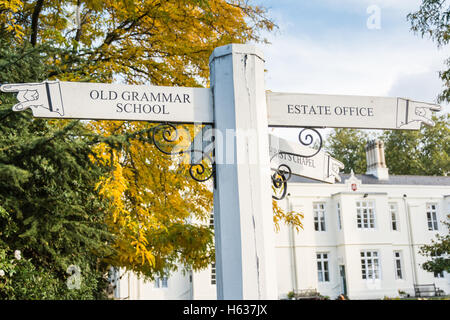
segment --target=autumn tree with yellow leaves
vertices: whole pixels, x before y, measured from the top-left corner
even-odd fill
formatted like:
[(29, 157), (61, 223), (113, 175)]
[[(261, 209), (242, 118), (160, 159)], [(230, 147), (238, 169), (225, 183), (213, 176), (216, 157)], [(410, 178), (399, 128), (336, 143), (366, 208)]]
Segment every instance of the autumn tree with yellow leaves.
[[(207, 86), (209, 74), (208, 59), (214, 48), (231, 43), (264, 42), (263, 32), (272, 30), (276, 26), (268, 17), (265, 9), (247, 0), (101, 0), (0, 0), (0, 34), (8, 34), (12, 40), (8, 45), (20, 48), (25, 56), (31, 50), (41, 50), (48, 69), (47, 78), (65, 81), (115, 82), (131, 84), (143, 84), (198, 87)], [(110, 201), (111, 209), (104, 219), (115, 236), (113, 245), (116, 253), (109, 257), (109, 262), (149, 277), (174, 269), (179, 264), (195, 270), (205, 267), (214, 260), (213, 232), (200, 222), (208, 220), (212, 207), (212, 189), (210, 185), (193, 181), (188, 172), (189, 168), (176, 157), (169, 157), (157, 150), (151, 140), (156, 124), (144, 122), (92, 121), (85, 125), (98, 136), (93, 147), (98, 157), (92, 161), (111, 168), (110, 174), (103, 177), (97, 184), (99, 194)], [(301, 228), (299, 216), (294, 213), (285, 213), (274, 202), (274, 220), (276, 227), (281, 220)]]

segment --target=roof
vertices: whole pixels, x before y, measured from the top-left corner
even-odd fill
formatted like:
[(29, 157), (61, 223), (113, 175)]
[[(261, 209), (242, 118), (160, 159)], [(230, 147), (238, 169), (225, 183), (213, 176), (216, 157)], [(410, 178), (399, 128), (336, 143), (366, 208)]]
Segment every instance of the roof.
[[(450, 176), (427, 176), (405, 175), (389, 175), (389, 180), (379, 180), (373, 175), (358, 174), (353, 175), (358, 179), (362, 181), (362, 184), (392, 185), (429, 185), (446, 186), (450, 186)], [(324, 182), (313, 180), (308, 178), (292, 175), (289, 182), (300, 183), (322, 183)], [(351, 174), (340, 174), (341, 182), (336, 182), (336, 184), (344, 184), (346, 180), (350, 178)]]

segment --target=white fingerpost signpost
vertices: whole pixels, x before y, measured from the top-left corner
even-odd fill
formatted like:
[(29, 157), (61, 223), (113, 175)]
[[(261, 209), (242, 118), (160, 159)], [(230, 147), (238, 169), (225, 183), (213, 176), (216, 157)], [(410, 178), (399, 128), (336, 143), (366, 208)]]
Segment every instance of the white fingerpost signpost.
[[(433, 125), (432, 112), (440, 110), (440, 106), (401, 98), (390, 98), (265, 92), (263, 54), (254, 45), (230, 44), (215, 49), (210, 58), (210, 88), (191, 88), (136, 85), (48, 81), (41, 83), (3, 84), (0, 88), (2, 92), (17, 92), (18, 103), (12, 107), (14, 111), (32, 110), (33, 116), (44, 118), (65, 118), (162, 122), (170, 128), (175, 128), (171, 123), (209, 124), (213, 126), (213, 131), (204, 128), (191, 145), (191, 166), (196, 165), (206, 157), (215, 161), (212, 172), (215, 176), (214, 205), (217, 285), (217, 299), (278, 299), (272, 199), (281, 199), (272, 195), (272, 184), (277, 188), (283, 186), (286, 195), (286, 172), (329, 183), (340, 181), (339, 172), (343, 167), (342, 163), (320, 150), (309, 149), (300, 138), (301, 146), (269, 134), (268, 127), (328, 127), (419, 130), (422, 123)], [(218, 142), (218, 134), (225, 139)]]

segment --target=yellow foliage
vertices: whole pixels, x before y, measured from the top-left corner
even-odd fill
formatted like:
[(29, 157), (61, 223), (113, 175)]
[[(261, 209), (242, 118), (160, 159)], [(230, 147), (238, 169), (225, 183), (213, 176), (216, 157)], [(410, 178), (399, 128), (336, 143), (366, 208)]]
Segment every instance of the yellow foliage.
[[(172, 158), (164, 155), (150, 143), (136, 138), (132, 139), (119, 150), (103, 143), (96, 146), (95, 151), (101, 164), (112, 167), (111, 174), (100, 181), (97, 186), (100, 194), (110, 200), (112, 209), (106, 220), (116, 237), (114, 246), (119, 254), (111, 262), (145, 274), (151, 274), (165, 269), (171, 257), (175, 257), (196, 269), (204, 267), (215, 258), (212, 243), (212, 233), (205, 227), (199, 231), (191, 228), (196, 225), (188, 220), (193, 219), (202, 223), (206, 222), (212, 209), (212, 193), (208, 185), (194, 181), (188, 174), (188, 166), (184, 164), (176, 157)], [(113, 134), (124, 134), (150, 128), (155, 125), (142, 122), (114, 122), (100, 121), (90, 123), (91, 129), (106, 136)], [(183, 252), (183, 256), (178, 255)]]
[[(39, 42), (53, 41), (62, 48), (72, 49), (80, 54), (85, 63), (82, 67), (73, 59), (64, 55), (60, 57), (53, 57), (66, 65), (65, 69), (55, 67), (53, 77), (62, 80), (93, 81), (112, 81), (115, 76), (128, 83), (151, 83), (157, 85), (206, 86), (209, 73), (208, 59), (214, 48), (232, 42), (265, 41), (259, 34), (259, 30), (272, 30), (274, 25), (266, 16), (263, 8), (251, 4), (246, 0), (206, 0), (202, 1), (192, 0), (165, 1), (159, 0), (77, 0), (45, 0), (39, 14), (39, 22), (36, 26), (23, 24), (23, 32), (28, 36), (35, 33)], [(21, 16), (30, 19), (37, 9), (36, 1), (16, 0), (0, 0), (0, 7), (4, 4), (8, 21), (15, 19), (14, 10), (20, 9)]]
[[(274, 29), (274, 24), (266, 16), (265, 9), (252, 4), (247, 0), (180, 0), (174, 1), (152, 0), (56, 0), (37, 1), (16, 0), (0, 0), (0, 27), (14, 33), (17, 38), (36, 39), (36, 45), (48, 43), (59, 49), (47, 53), (47, 64), (50, 69), (49, 79), (57, 78), (62, 81), (123, 82), (130, 84), (145, 84), (179, 86), (207, 86), (209, 73), (208, 59), (214, 48), (226, 44), (265, 41), (258, 31)], [(196, 182), (189, 176), (187, 158), (171, 158), (163, 155), (151, 143), (136, 138), (113, 145), (105, 142), (97, 144), (94, 149), (96, 156), (91, 159), (112, 170), (96, 184), (99, 195), (109, 200), (112, 209), (104, 219), (115, 236), (114, 246), (117, 254), (109, 259), (111, 263), (149, 276), (167, 269), (173, 268), (176, 262), (189, 266), (194, 270), (206, 267), (214, 258), (213, 235), (209, 228), (198, 223), (206, 222), (212, 209), (212, 193), (210, 184)], [(93, 121), (88, 125), (92, 130), (106, 138), (112, 138), (117, 135), (127, 135), (151, 128), (154, 124), (143, 122)], [(286, 214), (274, 203), (274, 220), (277, 226), (281, 219), (301, 227), (299, 217), (290, 213)], [(190, 143), (190, 139), (185, 139), (182, 146)], [(38, 18), (35, 24), (31, 23), (33, 16)], [(17, 21), (24, 21), (24, 25), (17, 25)]]
[(0, 30), (3, 29), (8, 32), (12, 32), (17, 39), (19, 40), (24, 36), (23, 27), (17, 23), (15, 14), (17, 14), (23, 5), (23, 1), (19, 0), (0, 0)]
[(281, 231), (280, 230), (280, 223), (283, 222), (287, 225), (293, 227), (298, 233), (303, 227), (302, 220), (304, 217), (303, 213), (292, 211), (286, 212), (279, 206), (277, 201), (274, 200), (272, 201), (274, 214), (273, 217), (274, 225), (277, 232)]

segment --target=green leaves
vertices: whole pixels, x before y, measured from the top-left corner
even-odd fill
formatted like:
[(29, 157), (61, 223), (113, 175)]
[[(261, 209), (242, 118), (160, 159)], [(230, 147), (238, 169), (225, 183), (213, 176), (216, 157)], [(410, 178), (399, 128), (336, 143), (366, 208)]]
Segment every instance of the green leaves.
[[(430, 38), (437, 43), (438, 47), (443, 47), (449, 44), (450, 40), (450, 6), (447, 1), (437, 0), (422, 0), (422, 3), (418, 11), (408, 14), (407, 17), (411, 24), (411, 30), (416, 33), (419, 33), (422, 37), (426, 37)], [(446, 62), (448, 69), (440, 72), (440, 76), (444, 84), (444, 89), (439, 98), (440, 101), (450, 102), (450, 58)]]
[(415, 32), (419, 33), (423, 36), (429, 37), (435, 41), (441, 46), (448, 44), (450, 40), (450, 6), (446, 6), (447, 2), (440, 0), (423, 0), (421, 5), (418, 11), (408, 14), (407, 17), (411, 24), (411, 29)]
[[(84, 136), (86, 129), (80, 121), (57, 121), (33, 119), (28, 112), (9, 112), (15, 99), (12, 95), (0, 94), (0, 187), (0, 250), (12, 251), (19, 248), (27, 259), (14, 269), (16, 273), (8, 279), (9, 289), (0, 293), (1, 298), (40, 299), (85, 298), (102, 297), (105, 284), (102, 276), (107, 270), (107, 265), (99, 262), (103, 257), (110, 255), (112, 251), (107, 244), (112, 238), (104, 222), (104, 212), (109, 209), (108, 203), (98, 198), (95, 186), (101, 175), (107, 172), (107, 168), (93, 164), (90, 158), (92, 154), (91, 138)], [(45, 78), (29, 70), (41, 70), (46, 53), (42, 51), (38, 53), (32, 49), (10, 48), (4, 41), (0, 41), (0, 52), (5, 53), (0, 62), (0, 83), (6, 83), (43, 81)], [(69, 290), (66, 284), (67, 275), (65, 271), (72, 264), (80, 266), (83, 272), (83, 282), (80, 290)], [(33, 289), (31, 285), (40, 285), (39, 290)]]
[(352, 169), (355, 173), (362, 174), (366, 172), (366, 165), (365, 146), (370, 136), (365, 131), (354, 129), (335, 129), (330, 135), (326, 142), (325, 148), (332, 156), (343, 163), (345, 167), (343, 173), (349, 173)]
[(436, 124), (435, 127), (423, 126), (420, 131), (407, 131), (399, 130), (385, 131), (381, 138), (385, 143), (386, 162), (391, 174), (404, 175), (444, 175), (450, 172), (450, 161), (449, 157), (450, 151), (450, 129), (449, 125), (450, 115), (446, 114), (439, 117), (432, 117)]
[(390, 174), (401, 175), (444, 175), (450, 172), (450, 161), (449, 157), (450, 151), (450, 115), (446, 114), (438, 117), (432, 117), (436, 124), (434, 127), (424, 126), (419, 131), (401, 130), (386, 130), (382, 132), (374, 133), (366, 131), (354, 129), (335, 129), (329, 137), (326, 143), (326, 149), (334, 157), (344, 163), (345, 167), (344, 172), (349, 173), (352, 169), (355, 173), (364, 174), (366, 171), (366, 158), (365, 147), (369, 139), (377, 138), (383, 140), (385, 145), (385, 157), (387, 166)]
[[(422, 264), (422, 268), (427, 271), (432, 272), (439, 273), (445, 271), (450, 273), (450, 259), (449, 255), (450, 251), (450, 235), (447, 231), (447, 234), (443, 235), (437, 235), (435, 239), (429, 245), (425, 245), (421, 247), (419, 253), (422, 255), (426, 256), (429, 260)], [(449, 225), (450, 214), (446, 216), (448, 220), (443, 222), (446, 226), (449, 232), (450, 230), (450, 223)]]

